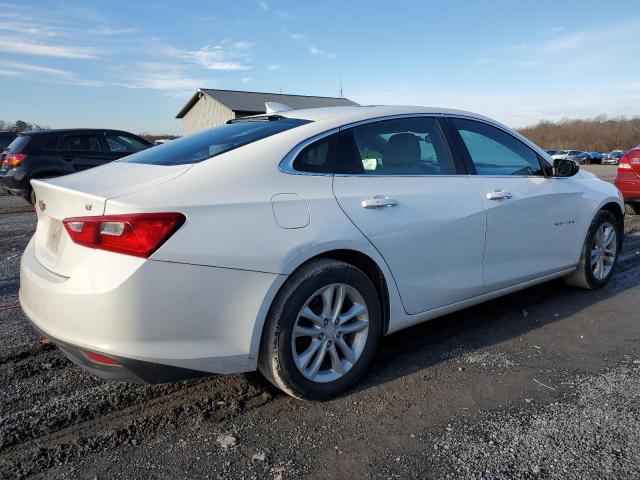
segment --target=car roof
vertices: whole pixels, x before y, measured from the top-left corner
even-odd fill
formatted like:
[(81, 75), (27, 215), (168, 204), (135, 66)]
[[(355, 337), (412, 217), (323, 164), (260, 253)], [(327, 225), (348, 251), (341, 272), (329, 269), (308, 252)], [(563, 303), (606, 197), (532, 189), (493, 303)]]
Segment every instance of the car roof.
[(102, 128), (68, 128), (66, 129), (54, 129), (42, 130), (28, 131), (20, 132), (21, 135), (28, 135), (32, 136), (37, 135), (59, 134), (72, 133), (98, 133), (105, 132), (124, 133), (139, 136), (122, 130)]
[(458, 115), (480, 119), (495, 123), (495, 121), (486, 117), (470, 112), (459, 110), (434, 107), (410, 106), (392, 106), (375, 105), (371, 106), (354, 106), (326, 107), (286, 111), (273, 113), (289, 118), (294, 118), (315, 121), (327, 121), (327, 123), (336, 123), (337, 125), (388, 116), (413, 114), (454, 115)]

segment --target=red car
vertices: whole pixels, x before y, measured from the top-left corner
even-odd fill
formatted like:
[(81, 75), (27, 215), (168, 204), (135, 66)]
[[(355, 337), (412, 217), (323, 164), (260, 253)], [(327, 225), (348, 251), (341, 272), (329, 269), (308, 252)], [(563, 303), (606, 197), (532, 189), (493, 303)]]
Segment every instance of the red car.
[(627, 213), (640, 215), (640, 145), (625, 153), (621, 158), (619, 164), (615, 184), (623, 195), (626, 207)]

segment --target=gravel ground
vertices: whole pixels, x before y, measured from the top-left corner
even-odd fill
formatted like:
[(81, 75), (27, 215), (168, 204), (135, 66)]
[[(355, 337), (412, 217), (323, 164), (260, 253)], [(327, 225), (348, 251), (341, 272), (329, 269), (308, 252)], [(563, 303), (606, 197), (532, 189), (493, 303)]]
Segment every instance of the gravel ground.
[(336, 400), (322, 403), (301, 402), (281, 394), (256, 374), (226, 376), (159, 386), (130, 385), (99, 380), (76, 367), (31, 329), (17, 304), (19, 257), (36, 224), (32, 210), (18, 199), (0, 196), (0, 478), (140, 478), (311, 478), (445, 478), (494, 479), (640, 478), (640, 217), (627, 218), (625, 247), (617, 272), (607, 287), (594, 293), (571, 288), (557, 280), (385, 337), (371, 373), (354, 389)]

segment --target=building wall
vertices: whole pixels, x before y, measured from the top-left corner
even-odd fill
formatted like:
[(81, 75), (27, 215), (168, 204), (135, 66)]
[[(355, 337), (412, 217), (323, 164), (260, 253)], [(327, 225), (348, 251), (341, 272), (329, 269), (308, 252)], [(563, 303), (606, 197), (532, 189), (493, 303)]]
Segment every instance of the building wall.
[(235, 118), (234, 112), (216, 100), (203, 94), (190, 110), (186, 114), (182, 119), (182, 134), (187, 135), (222, 124), (231, 119)]

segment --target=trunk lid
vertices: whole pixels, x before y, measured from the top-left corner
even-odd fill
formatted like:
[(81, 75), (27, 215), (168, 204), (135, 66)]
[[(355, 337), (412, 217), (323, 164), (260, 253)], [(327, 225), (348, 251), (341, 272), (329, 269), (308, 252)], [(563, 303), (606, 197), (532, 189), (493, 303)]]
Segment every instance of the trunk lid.
[(62, 220), (70, 217), (103, 215), (107, 200), (147, 189), (175, 178), (188, 170), (192, 165), (163, 166), (117, 162), (116, 162), (68, 176), (45, 180), (33, 180), (31, 183), (36, 196), (35, 208), (38, 220), (35, 235), (35, 250), (38, 261), (47, 269), (61, 276), (71, 277), (75, 271), (86, 265), (95, 250), (75, 244), (71, 240), (63, 226)]

